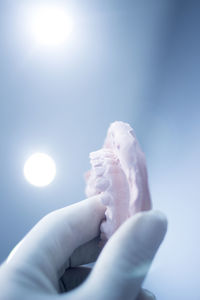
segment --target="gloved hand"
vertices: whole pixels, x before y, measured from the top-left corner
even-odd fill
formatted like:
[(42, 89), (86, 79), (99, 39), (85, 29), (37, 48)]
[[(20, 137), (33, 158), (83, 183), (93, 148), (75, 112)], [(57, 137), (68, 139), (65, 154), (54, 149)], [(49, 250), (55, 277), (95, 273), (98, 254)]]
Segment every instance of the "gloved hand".
[[(141, 285), (147, 273), (153, 258), (166, 232), (167, 224), (165, 217), (159, 212), (152, 211), (139, 213), (127, 220), (110, 239), (99, 255), (100, 251), (98, 238), (100, 223), (104, 217), (105, 209), (99, 199), (99, 195), (53, 212), (44, 217), (24, 238), (11, 253), (7, 261), (0, 266), (0, 300), (50, 300), (67, 299), (82, 300), (90, 299), (99, 300), (114, 300), (155, 299), (150, 293), (141, 289)], [(92, 271), (80, 266), (97, 260)]]

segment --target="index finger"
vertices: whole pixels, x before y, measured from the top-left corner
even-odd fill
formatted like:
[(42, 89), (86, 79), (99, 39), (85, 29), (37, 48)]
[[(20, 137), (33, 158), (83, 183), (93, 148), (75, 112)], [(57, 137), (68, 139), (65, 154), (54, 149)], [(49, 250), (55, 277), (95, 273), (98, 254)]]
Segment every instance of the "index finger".
[(9, 261), (10, 264), (14, 265), (26, 264), (30, 267), (41, 273), (42, 272), (53, 280), (57, 279), (64, 271), (66, 266), (65, 265), (68, 259), (76, 248), (85, 243), (86, 243), (99, 235), (99, 227), (101, 222), (104, 217), (105, 209), (101, 202), (99, 195), (98, 195), (75, 204), (58, 210), (51, 213), (42, 219), (27, 235), (22, 241), (12, 257)]

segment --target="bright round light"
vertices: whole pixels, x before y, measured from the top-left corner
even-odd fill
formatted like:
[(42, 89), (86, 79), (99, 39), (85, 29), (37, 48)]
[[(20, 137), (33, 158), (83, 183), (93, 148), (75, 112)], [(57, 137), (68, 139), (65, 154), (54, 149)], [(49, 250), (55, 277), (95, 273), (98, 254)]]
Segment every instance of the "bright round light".
[(24, 166), (24, 175), (28, 182), (32, 184), (33, 185), (40, 187), (45, 186), (51, 183), (55, 177), (56, 173), (56, 167), (55, 163), (51, 157), (46, 154), (42, 153), (36, 153), (31, 156), (26, 162)]
[(30, 30), (34, 39), (36, 43), (47, 46), (56, 46), (61, 44), (65, 42), (67, 38), (73, 29), (73, 23), (72, 18), (68, 16), (65, 10), (60, 7), (48, 4), (46, 5), (42, 5), (34, 9), (31, 14), (30, 23)]

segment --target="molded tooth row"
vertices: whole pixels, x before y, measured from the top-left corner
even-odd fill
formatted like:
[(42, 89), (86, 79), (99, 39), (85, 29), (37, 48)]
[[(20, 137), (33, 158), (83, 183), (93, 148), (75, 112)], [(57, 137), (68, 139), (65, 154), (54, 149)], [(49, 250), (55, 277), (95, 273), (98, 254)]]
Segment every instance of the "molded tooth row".
[(98, 176), (99, 178), (99, 176), (103, 176), (103, 175), (105, 171), (105, 167), (103, 166), (95, 166), (97, 167), (93, 167), (93, 169), (97, 177)]
[(96, 162), (92, 161), (90, 162), (93, 170), (95, 170), (97, 168), (101, 168), (101, 167), (106, 169), (107, 167), (112, 166), (118, 166), (120, 162), (119, 160), (105, 159), (104, 160), (94, 161)]
[(102, 177), (99, 177), (95, 182), (95, 188), (100, 191), (100, 192), (105, 191), (109, 188), (110, 184), (110, 180), (107, 179)]
[(112, 220), (113, 216), (113, 212), (111, 208), (109, 207), (108, 206), (105, 212), (105, 214), (107, 221), (108, 219)]
[(101, 199), (102, 203), (106, 206), (114, 204), (113, 203), (113, 197), (112, 196), (109, 192), (105, 192), (101, 194)]
[(116, 156), (112, 151), (102, 149), (91, 153), (90, 156), (90, 160), (92, 168), (92, 176), (95, 180), (96, 179), (96, 177), (98, 182), (101, 177), (101, 181), (99, 186), (98, 183), (96, 186), (97, 190), (102, 191), (104, 191), (109, 188), (109, 185), (104, 186), (106, 185), (103, 182), (105, 179), (106, 181), (109, 176), (107, 175), (113, 172), (112, 171), (113, 167), (118, 165), (119, 164), (119, 160)]
[(100, 162), (106, 161), (105, 160), (109, 162), (110, 161), (118, 161), (118, 157), (113, 153), (114, 152), (108, 149), (103, 149), (93, 152), (90, 153), (90, 158), (91, 162), (95, 163), (97, 162), (95, 161)]
[(91, 159), (99, 158), (99, 157), (103, 156), (104, 158), (108, 157), (106, 158), (112, 158), (114, 155), (113, 151), (109, 149), (101, 149), (90, 153), (90, 155), (89, 155)]

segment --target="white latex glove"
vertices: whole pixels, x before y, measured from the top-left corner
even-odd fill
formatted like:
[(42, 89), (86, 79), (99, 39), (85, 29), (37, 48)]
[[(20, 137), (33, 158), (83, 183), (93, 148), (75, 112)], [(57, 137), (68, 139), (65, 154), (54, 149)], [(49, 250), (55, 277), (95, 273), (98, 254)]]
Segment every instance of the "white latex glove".
[[(155, 299), (154, 297), (141, 289), (141, 285), (148, 270), (154, 256), (166, 232), (167, 224), (165, 217), (160, 213), (155, 211), (139, 213), (124, 223), (106, 244), (89, 276), (87, 276), (89, 272), (87, 268), (78, 267), (80, 265), (95, 261), (100, 251), (98, 245), (99, 226), (104, 216), (105, 208), (100, 202), (98, 197), (93, 197), (78, 203), (53, 212), (44, 217), (24, 238), (11, 253), (8, 260), (0, 268), (0, 300), (27, 300), (64, 299), (84, 300), (88, 299), (101, 300), (112, 300)], [(81, 285), (80, 283), (87, 277), (87, 278)]]

